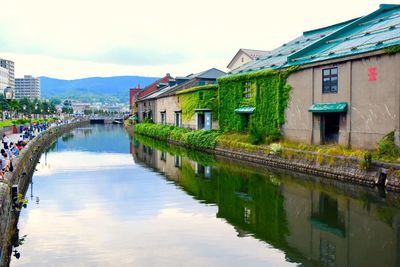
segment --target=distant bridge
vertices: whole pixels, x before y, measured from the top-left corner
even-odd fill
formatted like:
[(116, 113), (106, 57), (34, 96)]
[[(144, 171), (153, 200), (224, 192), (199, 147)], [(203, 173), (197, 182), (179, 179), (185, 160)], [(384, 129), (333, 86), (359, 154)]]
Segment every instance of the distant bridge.
[(113, 124), (111, 123), (118, 124), (122, 124), (124, 119), (125, 119), (124, 116), (120, 115), (122, 116), (93, 116), (89, 118), (90, 122), (90, 124)]

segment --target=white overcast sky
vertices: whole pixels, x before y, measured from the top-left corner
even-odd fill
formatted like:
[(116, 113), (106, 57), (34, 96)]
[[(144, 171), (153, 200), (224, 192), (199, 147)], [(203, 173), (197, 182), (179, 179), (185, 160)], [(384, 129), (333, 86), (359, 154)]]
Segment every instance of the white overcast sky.
[[(0, 30), (0, 56), (15, 61), (17, 77), (27, 74), (70, 79), (93, 76), (138, 75), (159, 77), (168, 72), (174, 75), (183, 75), (200, 71), (213, 67), (225, 70), (227, 65), (239, 48), (270, 50), (297, 37), (304, 31), (325, 26), (368, 14), (377, 9), (381, 1), (373, 0), (338, 0), (332, 1), (310, 0), (280, 0), (276, 1), (264, 0), (205, 0), (199, 1), (185, 0), (5, 0), (0, 0), (1, 15)], [(392, 1), (393, 5), (400, 1)]]

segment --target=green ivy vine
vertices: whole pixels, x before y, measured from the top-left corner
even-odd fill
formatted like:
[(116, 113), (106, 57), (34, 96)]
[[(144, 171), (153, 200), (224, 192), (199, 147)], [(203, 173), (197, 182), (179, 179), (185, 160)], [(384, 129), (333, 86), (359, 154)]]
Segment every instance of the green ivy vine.
[(182, 121), (186, 122), (191, 120), (195, 114), (195, 109), (203, 109), (207, 108), (212, 110), (212, 117), (215, 121), (218, 117), (218, 85), (206, 85), (204, 86), (199, 86), (190, 88), (186, 90), (180, 91), (176, 93), (179, 100), (179, 104), (182, 111)]
[(392, 46), (389, 47), (385, 48), (384, 47), (384, 52), (388, 54), (392, 54), (399, 53), (400, 51), (400, 45), (396, 45)]
[[(230, 131), (245, 131), (245, 116), (235, 113), (235, 109), (241, 106), (251, 105), (255, 107), (255, 112), (249, 116), (249, 131), (252, 143), (260, 143), (266, 138), (273, 140), (281, 137), (281, 127), (285, 121), (285, 110), (289, 102), (291, 88), (287, 83), (287, 77), (299, 68), (291, 68), (286, 70), (280, 71), (269, 70), (240, 75), (224, 77), (218, 79), (219, 89), (219, 122), (220, 130), (225, 132)], [(245, 98), (244, 93), (245, 86), (249, 86), (249, 82), (251, 85), (251, 98)]]

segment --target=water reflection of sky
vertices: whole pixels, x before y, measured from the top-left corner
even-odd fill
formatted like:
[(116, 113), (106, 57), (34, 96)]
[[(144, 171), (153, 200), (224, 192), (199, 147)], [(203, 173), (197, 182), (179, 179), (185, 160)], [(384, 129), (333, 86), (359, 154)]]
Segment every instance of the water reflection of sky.
[(73, 130), (70, 134), (67, 134), (60, 138), (57, 143), (55, 149), (58, 151), (66, 150), (79, 151), (104, 152), (129, 153), (129, 138), (127, 134), (120, 125), (91, 125), (86, 127)]
[[(238, 238), (235, 228), (216, 216), (217, 206), (200, 204), (173, 184), (166, 181), (161, 175), (134, 164), (132, 156), (126, 152), (129, 150), (127, 138), (120, 129), (115, 133), (100, 130), (89, 135), (86, 142), (75, 137), (66, 142), (61, 142), (66, 148), (43, 155), (33, 179), (33, 196), (31, 200), (29, 188), (27, 195), (30, 202), (27, 209), (23, 210), (19, 225), (21, 235), (28, 234), (24, 245), (19, 248), (21, 258), (12, 262), (13, 266), (261, 266), (288, 266), (283, 253), (251, 237)], [(127, 149), (121, 150), (119, 141), (113, 140), (113, 147), (108, 147), (113, 136), (124, 136), (123, 142)], [(76, 148), (85, 145), (89, 146), (81, 150)], [(39, 204), (34, 203), (39, 196)], [(94, 146), (99, 139), (103, 141)]]

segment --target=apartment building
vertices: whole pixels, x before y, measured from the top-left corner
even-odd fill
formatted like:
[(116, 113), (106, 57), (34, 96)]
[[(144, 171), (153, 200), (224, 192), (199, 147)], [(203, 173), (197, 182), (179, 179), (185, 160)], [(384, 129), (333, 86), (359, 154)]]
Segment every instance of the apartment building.
[(16, 98), (19, 99), (26, 97), (31, 99), (40, 98), (41, 94), (40, 85), (40, 79), (34, 77), (30, 75), (25, 75), (24, 78), (18, 78), (14, 81), (16, 81)]

